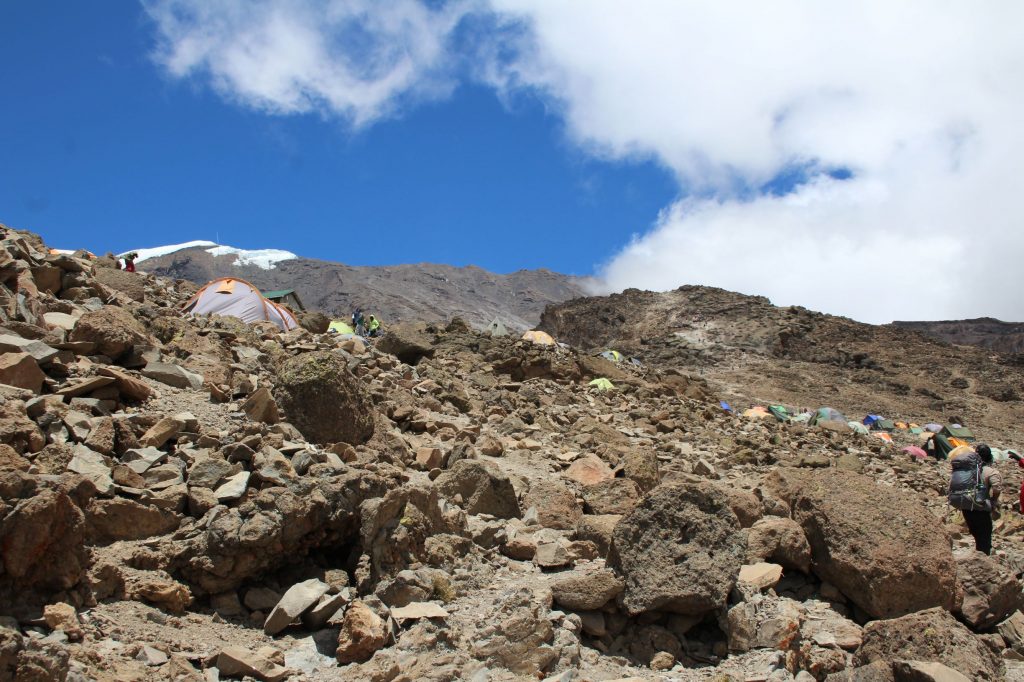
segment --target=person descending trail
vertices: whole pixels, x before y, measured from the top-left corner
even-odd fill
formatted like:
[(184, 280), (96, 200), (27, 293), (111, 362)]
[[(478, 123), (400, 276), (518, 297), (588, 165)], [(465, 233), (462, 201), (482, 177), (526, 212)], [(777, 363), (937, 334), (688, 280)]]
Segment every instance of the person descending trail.
[(381, 332), (380, 330), (381, 326), (379, 321), (372, 313), (369, 317), (369, 321), (367, 329), (369, 337), (375, 337), (379, 336)]
[(138, 255), (137, 253), (133, 252), (127, 254), (124, 256), (125, 264), (124, 270), (128, 272), (136, 272), (135, 264), (134, 262)]
[(985, 444), (978, 444), (975, 448), (953, 459), (948, 499), (950, 505), (961, 510), (965, 521), (975, 541), (976, 549), (986, 554), (991, 554), (993, 523), (992, 515), (999, 497), (1001, 478), (997, 470), (992, 466), (993, 458), (990, 447)]

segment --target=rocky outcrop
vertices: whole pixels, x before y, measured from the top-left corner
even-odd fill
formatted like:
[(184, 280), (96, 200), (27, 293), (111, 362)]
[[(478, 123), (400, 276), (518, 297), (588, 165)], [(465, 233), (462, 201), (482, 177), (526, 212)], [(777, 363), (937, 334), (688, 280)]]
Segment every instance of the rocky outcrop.
[(623, 607), (631, 615), (656, 610), (699, 615), (723, 606), (736, 580), (746, 552), (746, 540), (724, 494), (713, 488), (695, 484), (665, 484), (655, 489), (615, 527), (608, 564), (622, 576), (626, 586), (620, 599)]
[(277, 375), (274, 398), (291, 423), (310, 440), (317, 443), (331, 443), (342, 442), (354, 444), (365, 442), (374, 434), (375, 409), (364, 387), (349, 370), (344, 360), (338, 353), (327, 351), (316, 351), (291, 358), (283, 363)]
[(988, 630), (1011, 615), (1024, 604), (1020, 583), (1014, 573), (989, 556), (973, 550), (965, 550), (955, 554), (958, 588), (962, 593), (958, 613), (969, 626), (978, 631)]

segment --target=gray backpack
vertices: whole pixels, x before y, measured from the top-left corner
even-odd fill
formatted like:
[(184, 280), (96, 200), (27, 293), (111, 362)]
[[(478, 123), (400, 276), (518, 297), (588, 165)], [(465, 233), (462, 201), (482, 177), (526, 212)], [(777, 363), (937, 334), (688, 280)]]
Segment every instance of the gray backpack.
[(968, 511), (991, 511), (991, 504), (989, 498), (989, 492), (982, 475), (984, 464), (979, 455), (972, 451), (956, 457), (952, 462), (952, 474), (948, 494), (949, 504), (955, 508)]

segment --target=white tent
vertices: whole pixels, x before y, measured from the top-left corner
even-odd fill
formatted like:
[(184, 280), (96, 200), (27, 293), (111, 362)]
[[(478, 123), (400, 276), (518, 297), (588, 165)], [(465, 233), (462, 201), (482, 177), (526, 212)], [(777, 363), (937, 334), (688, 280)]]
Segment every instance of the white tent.
[(235, 317), (249, 323), (263, 320), (272, 322), (285, 331), (299, 327), (298, 322), (293, 313), (283, 306), (274, 303), (265, 298), (256, 287), (244, 280), (233, 278), (221, 278), (210, 282), (203, 286), (185, 306), (184, 313), (192, 315), (218, 315)]
[(508, 331), (505, 325), (499, 319), (495, 318), (489, 325), (489, 332), (492, 337), (502, 337), (508, 335)]

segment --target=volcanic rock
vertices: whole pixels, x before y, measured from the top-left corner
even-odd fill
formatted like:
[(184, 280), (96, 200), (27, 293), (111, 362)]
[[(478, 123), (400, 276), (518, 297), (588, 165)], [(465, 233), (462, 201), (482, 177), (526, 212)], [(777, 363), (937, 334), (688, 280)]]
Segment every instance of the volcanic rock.
[(444, 472), (436, 479), (435, 484), (439, 492), (450, 500), (458, 496), (462, 499), (462, 505), (469, 514), (488, 514), (500, 518), (518, 518), (521, 513), (515, 491), (509, 478), (493, 465), (487, 462), (470, 460), (463, 460), (458, 462), (450, 469)]
[(339, 354), (328, 351), (315, 351), (290, 358), (280, 368), (274, 394), (277, 404), (286, 414), (290, 422), (307, 438), (316, 443), (344, 442), (354, 444), (362, 443), (373, 435), (375, 410), (363, 385), (348, 369), (344, 360)]
[(735, 582), (746, 552), (746, 540), (724, 494), (709, 486), (682, 483), (662, 485), (655, 489), (615, 527), (608, 564), (622, 576), (626, 584), (621, 603), (630, 615), (655, 610), (698, 615), (723, 606)]
[(98, 311), (84, 313), (69, 336), (69, 341), (94, 343), (98, 353), (116, 360), (137, 345), (146, 343), (147, 337), (144, 327), (127, 309), (115, 306), (105, 306)]

